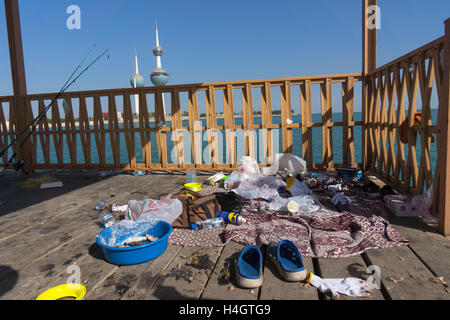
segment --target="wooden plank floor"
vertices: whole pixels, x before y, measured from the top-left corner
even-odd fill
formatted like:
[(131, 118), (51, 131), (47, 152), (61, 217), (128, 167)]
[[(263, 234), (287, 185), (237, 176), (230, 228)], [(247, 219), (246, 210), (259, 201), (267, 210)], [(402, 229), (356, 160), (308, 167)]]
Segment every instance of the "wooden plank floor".
[[(94, 241), (99, 230), (98, 217), (92, 206), (99, 200), (104, 199), (111, 203), (125, 204), (131, 199), (157, 198), (161, 195), (180, 190), (186, 178), (183, 173), (155, 173), (139, 177), (124, 174), (101, 178), (95, 172), (60, 172), (36, 173), (32, 178), (9, 172), (0, 178), (0, 299), (35, 299), (38, 294), (51, 287), (64, 283), (73, 275), (74, 266), (78, 266), (81, 273), (81, 283), (87, 287), (86, 300), (134, 300), (177, 299), (190, 300), (315, 300), (334, 299), (351, 300), (356, 299), (345, 296), (332, 298), (301, 282), (293, 283), (283, 281), (272, 264), (264, 258), (264, 283), (260, 288), (251, 290), (236, 287), (234, 280), (234, 262), (244, 246), (231, 241), (223, 247), (215, 248), (182, 247), (170, 245), (164, 254), (149, 262), (132, 266), (116, 266), (105, 261), (100, 248)], [(340, 278), (351, 276), (366, 279), (370, 276), (368, 266), (377, 265), (381, 272), (380, 290), (372, 290), (370, 297), (359, 299), (450, 299), (450, 290), (446, 282), (450, 281), (450, 243), (448, 239), (437, 234), (433, 228), (416, 219), (392, 218), (391, 223), (411, 240), (411, 244), (405, 247), (367, 251), (361, 255), (340, 259), (304, 259), (307, 269), (324, 278)], [(49, 177), (63, 181), (63, 188), (39, 190), (40, 181)]]

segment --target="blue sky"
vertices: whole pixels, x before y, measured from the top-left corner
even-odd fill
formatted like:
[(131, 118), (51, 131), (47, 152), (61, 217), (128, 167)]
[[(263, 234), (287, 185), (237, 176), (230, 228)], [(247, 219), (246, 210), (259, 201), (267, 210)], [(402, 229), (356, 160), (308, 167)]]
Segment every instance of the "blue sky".
[[(362, 37), (361, 20), (362, 0), (344, 0), (340, 1), (324, 0), (307, 1), (299, 0), (229, 0), (225, 1), (207, 0), (166, 0), (162, 1), (146, 0), (19, 0), (28, 93), (57, 92), (86, 53), (95, 43), (96, 49), (90, 56), (91, 60), (105, 49), (110, 49), (110, 59), (104, 58), (71, 87), (70, 91), (129, 87), (129, 80), (133, 72), (133, 53), (135, 44), (139, 53), (140, 72), (150, 86), (149, 75), (155, 67), (155, 59), (151, 51), (155, 44), (154, 23), (158, 19), (161, 44), (165, 51), (162, 61), (164, 67), (170, 74), (169, 84), (227, 81), (357, 72), (361, 72), (361, 49)], [(444, 20), (450, 16), (450, 0), (379, 0), (382, 30), (378, 30), (378, 66), (386, 63), (444, 34)], [(3, 0), (0, 3), (0, 95), (12, 95), (8, 44)], [(81, 7), (81, 30), (67, 30), (66, 25), (66, 9), (71, 3)]]

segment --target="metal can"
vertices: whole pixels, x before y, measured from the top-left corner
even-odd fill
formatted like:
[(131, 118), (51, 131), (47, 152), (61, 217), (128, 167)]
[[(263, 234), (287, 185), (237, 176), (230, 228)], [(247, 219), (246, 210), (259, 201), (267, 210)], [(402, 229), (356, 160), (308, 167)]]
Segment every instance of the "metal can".
[(236, 225), (241, 225), (245, 223), (246, 221), (247, 220), (238, 213), (222, 211), (219, 211), (217, 215), (217, 217), (219, 217), (223, 218), (225, 222), (230, 223)]

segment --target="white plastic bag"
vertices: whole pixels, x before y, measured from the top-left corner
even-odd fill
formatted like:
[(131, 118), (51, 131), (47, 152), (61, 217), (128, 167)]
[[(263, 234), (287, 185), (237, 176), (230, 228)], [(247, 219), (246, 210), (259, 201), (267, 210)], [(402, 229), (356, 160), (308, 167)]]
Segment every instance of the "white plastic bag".
[(232, 191), (244, 198), (248, 199), (252, 199), (259, 198), (267, 200), (272, 200), (279, 196), (278, 188), (286, 186), (286, 183), (279, 179), (273, 176), (241, 176), (242, 180), (240, 181), (239, 186)]
[(290, 201), (295, 201), (298, 205), (297, 213), (309, 214), (316, 211), (320, 209), (320, 206), (316, 204), (314, 197), (310, 195), (304, 195), (300, 196), (287, 198), (283, 198), (279, 196), (277, 197), (270, 203), (269, 208), (270, 210), (279, 211), (288, 211), (288, 205)]
[(224, 183), (224, 187), (227, 189), (234, 189), (238, 188), (241, 182), (252, 177), (256, 177), (261, 176), (261, 171), (260, 173), (259, 167), (256, 161), (250, 157), (245, 156), (241, 158), (242, 165), (231, 173)]
[(420, 215), (429, 215), (430, 213), (430, 209), (432, 204), (433, 192), (433, 186), (431, 186), (427, 191), (426, 193), (420, 195), (414, 196), (411, 200), (411, 205), (418, 211)]
[(172, 199), (170, 196), (162, 200), (146, 199), (142, 201), (130, 200), (128, 203), (128, 209), (124, 217), (128, 220), (134, 220), (155, 219), (165, 221), (171, 224), (182, 212), (182, 202), (178, 199)]
[(295, 176), (298, 174), (302, 174), (306, 172), (307, 168), (307, 163), (301, 158), (290, 153), (280, 153), (276, 155), (274, 161), (271, 167), (266, 167), (262, 170), (264, 175), (275, 175), (278, 171), (283, 170), (287, 170), (291, 175)]

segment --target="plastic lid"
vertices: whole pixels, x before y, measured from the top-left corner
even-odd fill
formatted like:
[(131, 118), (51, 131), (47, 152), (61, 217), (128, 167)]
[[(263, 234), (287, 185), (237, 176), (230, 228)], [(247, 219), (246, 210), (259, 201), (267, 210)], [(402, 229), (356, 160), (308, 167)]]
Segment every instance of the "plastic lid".
[(191, 223), (191, 229), (194, 230), (195, 230), (197, 226), (196, 225), (194, 222), (192, 225)]

